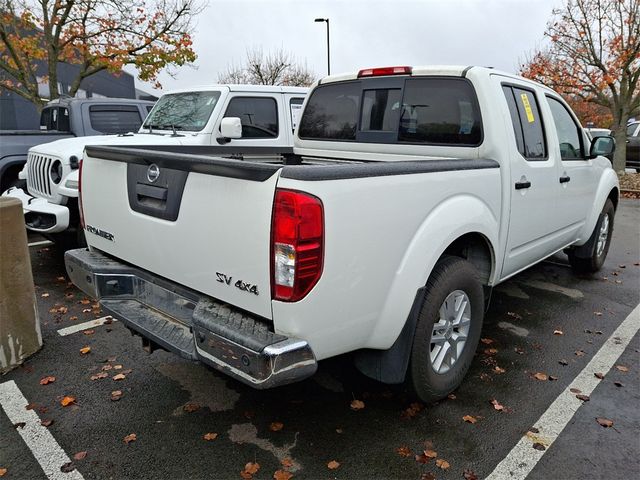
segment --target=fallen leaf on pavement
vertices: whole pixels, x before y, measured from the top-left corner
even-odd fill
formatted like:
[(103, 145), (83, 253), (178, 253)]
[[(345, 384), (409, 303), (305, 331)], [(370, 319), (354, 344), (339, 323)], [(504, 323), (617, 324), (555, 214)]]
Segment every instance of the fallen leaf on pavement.
[(484, 352), (487, 355), (493, 355), (499, 352), (498, 351), (496, 348), (488, 348), (490, 349), (485, 349)]
[(432, 459), (437, 457), (437, 452), (434, 452), (436, 451), (429, 449), (427, 449), (423, 452), (426, 458)]
[(593, 314), (597, 316), (601, 316), (603, 315), (602, 312), (596, 311), (592, 312), (595, 313)]
[(435, 474), (434, 474), (431, 472), (426, 472), (421, 474), (420, 480), (436, 480)]
[(355, 411), (357, 411), (365, 408), (365, 404), (364, 402), (360, 400), (354, 399), (350, 404), (350, 408)]
[(622, 387), (625, 385), (622, 382), (616, 381), (615, 380), (614, 385), (617, 387)]
[(285, 468), (289, 468), (293, 466), (293, 462), (291, 458), (286, 457), (281, 460), (281, 465)]
[(481, 338), (481, 342), (484, 344), (489, 345), (495, 342), (493, 341), (495, 340), (488, 338)]
[(582, 394), (578, 394), (577, 393), (576, 398), (584, 402), (590, 401), (590, 397), (587, 395)]
[(271, 431), (276, 432), (282, 430), (284, 426), (282, 422), (272, 422), (269, 427)]
[(415, 455), (415, 461), (421, 464), (427, 464), (430, 460), (429, 458), (424, 455), (424, 453), (417, 455)]
[(44, 293), (40, 295), (42, 296), (40, 297), (46, 298), (50, 296), (50, 294), (48, 293)]
[(82, 310), (82, 313), (90, 313), (92, 310), (90, 308), (86, 308)]
[(127, 377), (122, 373), (120, 373), (113, 376), (113, 380), (116, 381), (124, 380)]
[(21, 429), (25, 427), (26, 426), (26, 422), (18, 422), (13, 424), (13, 427), (16, 429), (20, 428)]
[(533, 377), (536, 379), (542, 381), (546, 381), (548, 380), (548, 376), (544, 373), (538, 372), (533, 375)]
[(87, 305), (91, 303), (91, 301), (89, 299), (85, 298), (77, 302), (80, 304)]
[(564, 334), (562, 330), (556, 329), (553, 333), (554, 335), (558, 335), (559, 336)]
[(53, 420), (48, 419), (46, 420), (41, 420), (40, 424), (45, 427), (47, 427), (51, 426), (54, 422)]
[(74, 397), (70, 396), (65, 396), (60, 402), (63, 407), (66, 407), (72, 404), (74, 404), (76, 399)]
[(424, 405), (418, 402), (412, 402), (409, 407), (402, 412), (401, 417), (404, 418), (412, 418), (416, 416), (424, 407)]
[(558, 377), (557, 376), (549, 375), (549, 379), (550, 381), (554, 381), (558, 380)]
[(564, 359), (560, 359), (558, 363), (564, 366), (568, 365), (568, 361)]
[(628, 367), (627, 367), (623, 365), (616, 365), (615, 368), (620, 371), (623, 372), (627, 372), (629, 371)]
[(47, 384), (55, 382), (56, 378), (57, 377), (51, 376), (45, 376), (47, 377), (43, 377), (40, 381), (40, 385), (47, 385)]
[(585, 354), (586, 353), (582, 350), (577, 350), (576, 352), (575, 350), (575, 355), (578, 356), (584, 356)]
[(539, 442), (536, 442), (532, 444), (533, 448), (537, 450), (542, 451), (546, 450), (546, 448), (543, 444)]
[(123, 367), (122, 365), (118, 364), (117, 365), (113, 365), (113, 369), (117, 370), (121, 370)]
[(72, 471), (76, 468), (73, 462), (66, 462), (60, 467), (60, 471), (64, 473), (68, 473)]
[(183, 406), (183, 410), (186, 412), (191, 413), (198, 411), (200, 409), (200, 405), (196, 403), (188, 403)]
[(87, 455), (87, 451), (80, 451), (73, 455), (74, 460), (83, 460)]
[(410, 457), (412, 453), (410, 449), (408, 447), (404, 446), (403, 446), (396, 449), (397, 454), (402, 457)]
[(102, 366), (101, 370), (103, 371), (107, 371), (113, 369), (112, 365), (107, 364), (107, 365)]
[(7, 472), (8, 470), (5, 468), (0, 468), (0, 477), (4, 476)]
[(522, 318), (522, 316), (514, 312), (507, 312), (507, 315), (513, 317), (511, 318), (515, 318), (517, 320), (521, 320)]
[(92, 381), (100, 379), (107, 378), (108, 376), (109, 375), (105, 372), (100, 372), (100, 373), (89, 376)]
[(273, 476), (274, 480), (290, 480), (293, 476), (293, 474), (287, 471), (283, 470), (278, 470), (276, 471), (275, 471)]
[(211, 441), (216, 439), (218, 435), (217, 433), (206, 433), (205, 435), (204, 433), (203, 439), (207, 441)]
[(132, 433), (124, 437), (123, 442), (124, 440), (124, 443), (128, 444), (137, 440), (137, 437), (135, 433)]
[(329, 462), (328, 461), (327, 467), (328, 469), (333, 470), (339, 468), (340, 464), (340, 463), (334, 460), (333, 460)]
[(76, 316), (72, 316), (68, 318), (70, 319), (68, 320), (73, 321), (75, 321), (79, 318)]
[(123, 393), (121, 390), (111, 391), (111, 401), (119, 401), (123, 395)]
[(476, 474), (471, 470), (469, 469), (465, 469), (463, 472), (463, 476), (465, 480), (478, 480), (478, 478)]
[(506, 372), (506, 370), (505, 369), (500, 367), (496, 365), (493, 369), (493, 371), (497, 374), (501, 374)]
[(447, 398), (451, 400), (456, 400), (457, 398), (458, 397), (454, 394), (452, 393), (448, 395), (447, 394)]
[(596, 372), (595, 374), (594, 372), (594, 376), (599, 379), (603, 379), (604, 378), (604, 374), (600, 372)]
[(475, 424), (477, 421), (478, 420), (474, 417), (470, 415), (466, 415), (462, 417), (463, 421), (467, 422), (468, 423)]
[(494, 400), (491, 400), (491, 404), (493, 405), (494, 409), (498, 411), (502, 411), (504, 410), (504, 406), (499, 403), (496, 399), (492, 399)]
[(92, 349), (88, 346), (86, 346), (80, 349), (80, 353), (84, 355), (89, 353), (91, 350)]
[(245, 465), (245, 467), (243, 471), (251, 475), (252, 475), (256, 474), (259, 470), (260, 469), (260, 465), (256, 462), (250, 462)]
[(92, 335), (96, 332), (95, 331), (94, 329), (86, 329), (88, 330), (84, 330), (83, 333), (85, 335)]
[(596, 420), (598, 424), (606, 428), (611, 427), (613, 426), (613, 422), (612, 420), (601, 417), (597, 417)]
[(580, 389), (574, 388), (570, 388), (570, 392), (575, 393), (573, 394), (578, 394), (582, 393)]
[(443, 459), (437, 459), (436, 462), (436, 466), (444, 470), (448, 469), (450, 466), (449, 462)]

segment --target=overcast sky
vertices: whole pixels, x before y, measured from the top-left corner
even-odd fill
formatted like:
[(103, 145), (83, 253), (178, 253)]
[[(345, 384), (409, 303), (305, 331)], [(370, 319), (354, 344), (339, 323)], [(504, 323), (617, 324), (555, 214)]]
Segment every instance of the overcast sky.
[[(198, 17), (193, 43), (197, 54), (196, 68), (184, 67), (177, 69), (175, 79), (164, 73), (160, 77), (164, 90), (217, 82), (218, 76), (230, 63), (241, 64), (248, 48), (261, 47), (265, 52), (282, 48), (292, 54), (320, 77), (326, 74), (326, 24), (313, 22), (316, 17), (330, 18), (331, 60), (331, 73), (347, 72), (374, 66), (399, 65), (455, 64), (491, 66), (514, 73), (525, 55), (541, 44), (545, 27), (553, 8), (562, 5), (562, 0), (400, 0), (375, 1), (357, 0), (209, 0), (209, 6)], [(141, 89), (152, 90), (149, 86), (138, 82)]]

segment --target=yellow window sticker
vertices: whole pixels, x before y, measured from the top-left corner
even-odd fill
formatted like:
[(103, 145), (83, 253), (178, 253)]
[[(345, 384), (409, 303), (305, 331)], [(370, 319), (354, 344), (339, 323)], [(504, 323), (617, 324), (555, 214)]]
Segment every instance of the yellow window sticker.
[(525, 109), (526, 115), (529, 123), (531, 123), (535, 122), (535, 119), (532, 111), (531, 106), (526, 93), (522, 93), (521, 98), (523, 105)]

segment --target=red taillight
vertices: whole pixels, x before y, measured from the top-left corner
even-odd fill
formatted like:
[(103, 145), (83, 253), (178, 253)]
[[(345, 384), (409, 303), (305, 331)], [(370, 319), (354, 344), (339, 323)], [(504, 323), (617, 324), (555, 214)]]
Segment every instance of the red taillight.
[(394, 66), (392, 67), (386, 67), (372, 68), (360, 70), (358, 74), (358, 78), (367, 77), (383, 76), (396, 75), (412, 75), (412, 67), (408, 66)]
[(83, 230), (85, 228), (83, 208), (82, 205), (82, 177), (83, 161), (81, 158), (79, 162), (78, 179), (78, 192), (79, 190), (78, 199), (78, 205), (80, 221), (80, 225)]
[(323, 263), (323, 248), (324, 230), (323, 207), (320, 199), (308, 194), (291, 190), (277, 189), (275, 196), (272, 223), (271, 255), (272, 259), (271, 267), (272, 279), (272, 299), (293, 302), (302, 299), (314, 286), (321, 276)]

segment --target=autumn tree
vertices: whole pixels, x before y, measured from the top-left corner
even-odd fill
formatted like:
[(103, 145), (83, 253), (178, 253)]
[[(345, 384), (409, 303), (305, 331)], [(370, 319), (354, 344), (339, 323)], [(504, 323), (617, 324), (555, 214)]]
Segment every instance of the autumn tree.
[(158, 74), (165, 68), (187, 64), (195, 60), (191, 37), (195, 15), (203, 9), (200, 0), (0, 0), (0, 86), (21, 96), (41, 107), (46, 100), (40, 97), (39, 84), (48, 84), (49, 99), (58, 98), (61, 93), (58, 86), (58, 67), (60, 63), (77, 65), (77, 74), (69, 88), (68, 95), (75, 96), (83, 80), (101, 71), (118, 72), (126, 65), (135, 66), (139, 79), (157, 83)]
[(262, 49), (247, 50), (244, 65), (240, 66), (230, 65), (225, 72), (219, 75), (218, 82), (223, 83), (265, 85), (294, 86), (308, 86), (315, 81), (316, 77), (314, 73), (307, 68), (306, 64), (299, 63), (293, 55), (281, 49), (276, 51), (265, 54)]
[(618, 147), (614, 155), (614, 167), (616, 171), (623, 171), (625, 166), (626, 125), (629, 118), (640, 114), (640, 89), (638, 85), (640, 74), (640, 0), (568, 0), (562, 8), (554, 10), (545, 32), (545, 46), (534, 52), (521, 68), (521, 74), (545, 84), (567, 96), (605, 107), (611, 114), (611, 127)]

